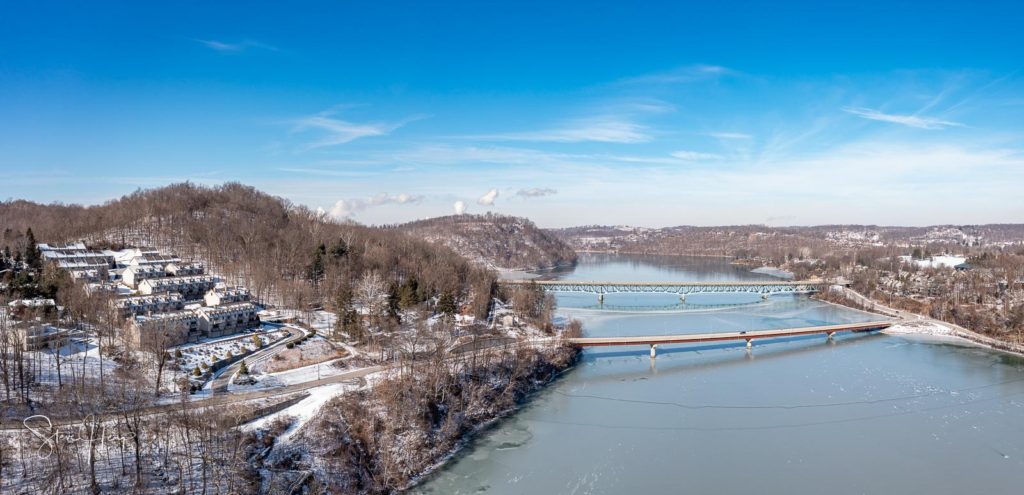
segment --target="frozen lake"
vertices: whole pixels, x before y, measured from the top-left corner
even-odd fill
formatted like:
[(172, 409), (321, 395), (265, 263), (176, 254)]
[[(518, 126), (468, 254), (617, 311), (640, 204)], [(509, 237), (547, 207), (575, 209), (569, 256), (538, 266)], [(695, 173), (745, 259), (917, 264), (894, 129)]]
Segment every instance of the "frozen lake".
[[(757, 343), (749, 353), (742, 343), (699, 346), (662, 346), (653, 362), (646, 347), (586, 350), (581, 363), (514, 415), (478, 437), (459, 456), (414, 491), (433, 494), (620, 493), (930, 493), (1018, 493), (1024, 484), (1024, 360), (1006, 354), (919, 338), (876, 334), (839, 336), (831, 343), (820, 337)], [(583, 320), (587, 336), (632, 335), (776, 328), (865, 321), (878, 317), (796, 296), (780, 296), (761, 303), (738, 296), (689, 297), (684, 305), (675, 296), (609, 295), (599, 310), (594, 295), (559, 295), (560, 314)], [(721, 259), (589, 255), (561, 278), (600, 280), (757, 280), (771, 277), (750, 273)], [(730, 308), (720, 304), (751, 303)]]

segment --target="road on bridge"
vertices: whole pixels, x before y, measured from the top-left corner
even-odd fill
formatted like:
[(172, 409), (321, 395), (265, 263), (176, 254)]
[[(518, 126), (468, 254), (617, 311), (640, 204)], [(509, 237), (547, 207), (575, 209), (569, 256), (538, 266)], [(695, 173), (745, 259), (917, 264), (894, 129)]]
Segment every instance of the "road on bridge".
[(745, 340), (750, 348), (753, 340), (824, 334), (831, 338), (833, 334), (844, 331), (855, 332), (865, 332), (885, 329), (893, 325), (894, 321), (873, 321), (860, 323), (809, 327), (731, 332), (720, 332), (689, 334), (646, 336), (586, 337), (565, 339), (570, 343), (582, 347), (607, 346), (624, 346), (647, 345), (651, 346), (651, 356), (655, 357), (657, 345), (698, 343)]
[(560, 280), (500, 280), (499, 283), (508, 286), (536, 287), (555, 292), (572, 292), (598, 294), (598, 301), (603, 302), (604, 294), (623, 293), (649, 293), (678, 294), (682, 300), (688, 295), (714, 293), (739, 293), (758, 294), (765, 298), (773, 294), (797, 294), (818, 292), (832, 283), (824, 280), (787, 281), (777, 280), (751, 281), (691, 281), (657, 282), (601, 281)]

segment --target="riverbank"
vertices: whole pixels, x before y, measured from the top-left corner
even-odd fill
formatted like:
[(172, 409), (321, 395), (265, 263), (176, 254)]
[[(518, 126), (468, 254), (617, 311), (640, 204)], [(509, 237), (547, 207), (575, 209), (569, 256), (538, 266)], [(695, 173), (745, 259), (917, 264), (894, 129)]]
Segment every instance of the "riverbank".
[(698, 257), (707, 258), (730, 259), (735, 257), (731, 255), (699, 253), (681, 253), (675, 252), (669, 253), (653, 252), (630, 250), (609, 250), (577, 249), (575, 253), (618, 255), (633, 255), (656, 256), (679, 257)]
[(316, 483), (330, 493), (381, 494), (406, 490), (421, 482), (449, 461), (477, 435), (517, 410), (535, 394), (576, 363), (580, 352), (572, 347), (559, 344), (549, 347), (516, 347), (494, 353), (481, 353), (474, 359), (468, 357), (448, 365), (436, 363), (411, 363), (373, 381), (372, 387), (327, 402), (312, 420), (293, 436), (287, 445), (274, 446), (274, 451), (262, 468), (270, 470), (290, 469), (296, 478), (307, 472), (314, 474), (303, 483)]
[(901, 319), (900, 323), (883, 332), (890, 334), (913, 334), (952, 339), (959, 339), (990, 349), (1024, 356), (1024, 344), (1005, 341), (975, 332), (951, 323), (937, 320), (921, 315), (888, 307), (853, 290), (845, 287), (840, 290), (832, 290), (817, 296), (820, 300), (886, 316)]
[(500, 425), (502, 421), (517, 413), (532, 400), (534, 396), (538, 394), (572, 369), (578, 361), (581, 351), (577, 351), (570, 364), (554, 374), (547, 380), (542, 383), (538, 383), (536, 387), (526, 394), (524, 398), (511, 407), (492, 418), (480, 424), (467, 434), (445, 455), (439, 459), (420, 474), (412, 478), (408, 484), (400, 489), (401, 493), (412, 490), (429, 481), (432, 477), (449, 463), (457, 459), (478, 436), (485, 434)]
[(793, 280), (794, 276), (792, 272), (787, 271), (780, 268), (767, 266), (763, 266), (749, 270), (753, 273), (766, 275), (786, 280)]

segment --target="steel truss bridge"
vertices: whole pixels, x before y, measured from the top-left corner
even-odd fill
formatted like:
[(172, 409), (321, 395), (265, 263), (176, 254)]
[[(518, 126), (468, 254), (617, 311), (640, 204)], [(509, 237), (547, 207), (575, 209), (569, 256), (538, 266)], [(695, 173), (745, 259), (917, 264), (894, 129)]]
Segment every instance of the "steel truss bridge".
[(508, 280), (500, 282), (508, 286), (536, 286), (548, 291), (559, 292), (592, 293), (598, 296), (599, 301), (603, 301), (604, 294), (625, 293), (642, 293), (675, 294), (680, 296), (681, 300), (685, 300), (685, 296), (693, 294), (742, 293), (757, 294), (765, 298), (774, 294), (803, 294), (816, 292), (825, 288), (830, 284), (826, 281), (744, 281), (718, 282), (611, 282), (589, 281), (555, 280)]
[(685, 302), (672, 304), (660, 305), (624, 305), (602, 304), (587, 306), (574, 307), (571, 309), (599, 309), (609, 311), (632, 312), (671, 312), (694, 311), (707, 311), (742, 307), (758, 305), (762, 301), (758, 301), (731, 303), (719, 303), (711, 304), (689, 303)]

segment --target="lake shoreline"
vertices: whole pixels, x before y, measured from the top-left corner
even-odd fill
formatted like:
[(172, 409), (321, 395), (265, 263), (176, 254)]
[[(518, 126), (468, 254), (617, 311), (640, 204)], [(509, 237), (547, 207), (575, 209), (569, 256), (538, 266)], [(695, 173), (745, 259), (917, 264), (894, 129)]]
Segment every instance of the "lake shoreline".
[(493, 430), (529, 405), (537, 396), (556, 383), (575, 368), (579, 362), (582, 352), (579, 350), (567, 366), (557, 372), (547, 380), (535, 384), (534, 388), (512, 407), (502, 411), (493, 417), (474, 426), (472, 430), (463, 435), (453, 447), (422, 472), (414, 476), (408, 484), (398, 489), (398, 493), (408, 493), (428, 482), (451, 463), (467, 453), (466, 449), (482, 435)]

